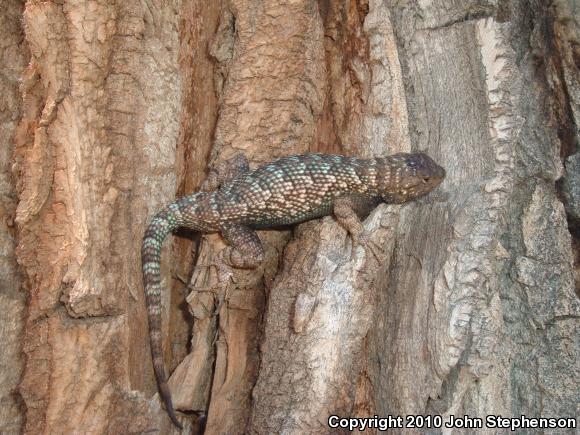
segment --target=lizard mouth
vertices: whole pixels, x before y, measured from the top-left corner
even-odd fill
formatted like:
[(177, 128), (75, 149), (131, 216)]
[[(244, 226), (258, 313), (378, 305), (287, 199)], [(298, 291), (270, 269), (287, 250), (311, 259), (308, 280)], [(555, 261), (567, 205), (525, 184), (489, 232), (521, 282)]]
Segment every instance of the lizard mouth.
[(444, 170), (441, 168), (443, 174), (438, 174), (434, 176), (423, 176), (418, 179), (420, 180), (411, 187), (413, 187), (419, 190), (425, 190), (429, 191), (435, 188), (441, 184), (444, 178), (445, 174)]

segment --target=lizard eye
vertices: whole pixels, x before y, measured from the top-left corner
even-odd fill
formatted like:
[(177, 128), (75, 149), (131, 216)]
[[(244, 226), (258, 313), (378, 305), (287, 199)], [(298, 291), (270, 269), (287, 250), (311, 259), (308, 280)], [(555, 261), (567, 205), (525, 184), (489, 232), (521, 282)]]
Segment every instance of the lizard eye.
[(422, 177), (423, 184), (424, 183), (429, 183), (431, 180), (431, 178), (427, 176), (426, 177)]

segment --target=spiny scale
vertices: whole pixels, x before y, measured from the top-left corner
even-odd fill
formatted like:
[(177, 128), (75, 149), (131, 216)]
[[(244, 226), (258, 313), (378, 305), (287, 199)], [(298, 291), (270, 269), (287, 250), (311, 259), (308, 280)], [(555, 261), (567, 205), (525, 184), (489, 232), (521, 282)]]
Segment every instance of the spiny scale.
[(202, 232), (220, 232), (230, 246), (228, 262), (236, 268), (255, 268), (263, 259), (264, 251), (255, 229), (294, 224), (333, 213), (339, 223), (349, 232), (355, 243), (361, 235), (362, 227), (358, 216), (364, 215), (381, 202), (402, 203), (426, 194), (439, 185), (445, 176), (445, 171), (424, 153), (408, 154), (401, 153), (385, 157), (362, 159), (337, 155), (309, 154), (284, 157), (249, 172), (247, 162), (238, 156), (220, 166), (228, 178), (217, 176), (222, 185), (215, 192), (199, 192), (181, 198), (167, 206), (153, 218), (145, 233), (142, 246), (142, 267), (148, 313), (151, 348), (154, 369), (162, 398), (172, 421), (181, 428), (174, 411), (163, 364), (161, 336), (161, 292), (160, 255), (162, 242), (170, 232), (179, 227), (183, 227)]

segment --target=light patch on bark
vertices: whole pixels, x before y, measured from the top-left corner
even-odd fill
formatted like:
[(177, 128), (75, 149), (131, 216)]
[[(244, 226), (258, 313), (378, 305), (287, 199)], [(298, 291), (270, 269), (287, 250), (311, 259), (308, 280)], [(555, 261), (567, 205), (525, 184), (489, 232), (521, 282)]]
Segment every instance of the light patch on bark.
[(369, 5), (369, 12), (365, 18), (364, 29), (369, 41), (370, 53), (371, 77), (367, 77), (360, 82), (365, 83), (370, 82), (371, 89), (366, 108), (368, 112), (362, 119), (361, 134), (361, 140), (368, 145), (368, 150), (372, 156), (384, 154), (385, 144), (389, 153), (404, 152), (410, 152), (411, 148), (408, 130), (408, 112), (400, 62), (391, 20), (390, 12), (385, 2), (377, 0), (370, 0)]
[(555, 319), (567, 316), (580, 316), (580, 305), (574, 293), (573, 266), (573, 259), (571, 249), (571, 238), (567, 226), (565, 213), (563, 205), (554, 194), (553, 190), (542, 184), (538, 184), (534, 190), (529, 204), (524, 211), (522, 222), (523, 241), (526, 249), (525, 254), (517, 258), (515, 266), (516, 280), (524, 285), (534, 321), (543, 328)]
[(312, 316), (313, 311), (316, 301), (315, 297), (306, 293), (300, 293), (296, 298), (294, 309), (293, 323), (293, 327), (294, 331), (298, 334), (303, 332), (308, 323)]
[(432, 335), (434, 349), (438, 349), (435, 369), (438, 377), (445, 380), (454, 367), (459, 371), (448, 408), (443, 412), (444, 420), (451, 414), (458, 415), (464, 405), (465, 395), (475, 380), (486, 376), (493, 367), (494, 354), (498, 341), (498, 334), (502, 327), (501, 315), (493, 310), (498, 308), (494, 294), (498, 284), (496, 273), (500, 263), (505, 261), (505, 256), (497, 256), (498, 232), (501, 214), (509, 198), (509, 193), (513, 187), (514, 152), (512, 144), (517, 138), (521, 121), (513, 110), (516, 103), (512, 89), (517, 78), (514, 73), (514, 56), (503, 34), (506, 26), (489, 19), (478, 20), (475, 25), (481, 50), (482, 65), (485, 69), (490, 141), (495, 155), (494, 175), (484, 183), (482, 191), (472, 193), (465, 206), (454, 219), (455, 239), (448, 248), (448, 258), (434, 285), (434, 302), (439, 312), (437, 322), (446, 321), (448, 326), (435, 328)]
[(478, 20), (476, 27), (478, 39), (481, 49), (481, 58), (485, 71), (488, 98), (492, 115), (497, 115), (491, 118), (490, 132), (490, 136), (495, 139), (499, 140), (508, 138), (510, 130), (505, 129), (508, 127), (509, 116), (501, 116), (499, 103), (501, 102), (500, 86), (505, 78), (504, 68), (506, 68), (507, 62), (505, 49), (502, 45), (502, 38), (498, 28), (493, 19)]
[[(320, 417), (342, 412), (347, 414), (354, 404), (354, 393), (363, 361), (361, 357), (365, 337), (373, 323), (376, 291), (387, 279), (393, 243), (394, 233), (398, 218), (397, 207), (380, 206), (365, 222), (365, 229), (373, 242), (377, 257), (360, 246), (353, 247), (349, 236), (330, 218), (325, 218), (321, 224), (305, 224), (297, 238), (287, 247), (286, 262), (270, 298), (260, 376), (254, 390), (254, 402), (251, 431), (270, 432), (296, 433), (305, 431), (325, 433), (329, 429)], [(308, 320), (300, 323), (300, 334), (288, 330), (288, 326), (296, 317), (296, 304), (308, 298)], [(318, 243), (313, 243), (314, 233)]]

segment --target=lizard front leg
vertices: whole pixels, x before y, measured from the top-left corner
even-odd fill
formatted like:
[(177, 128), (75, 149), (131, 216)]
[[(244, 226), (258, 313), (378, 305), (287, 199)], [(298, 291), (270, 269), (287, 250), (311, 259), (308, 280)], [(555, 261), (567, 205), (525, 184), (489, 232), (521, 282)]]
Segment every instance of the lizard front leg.
[(353, 254), (354, 252), (354, 247), (360, 244), (365, 250), (369, 250), (376, 259), (380, 258), (376, 251), (377, 247), (373, 245), (366, 233), (359, 217), (355, 210), (359, 208), (353, 200), (347, 196), (344, 196), (336, 199), (333, 206), (333, 213), (338, 222), (350, 235), (353, 243)]
[(366, 244), (367, 239), (364, 233), (364, 228), (358, 216), (354, 210), (354, 205), (348, 196), (340, 197), (335, 200), (333, 206), (333, 213), (338, 222), (350, 235), (353, 241), (353, 245), (362, 244)]

